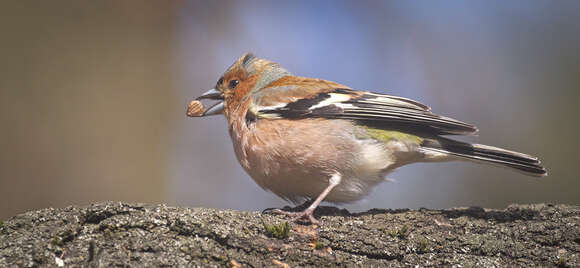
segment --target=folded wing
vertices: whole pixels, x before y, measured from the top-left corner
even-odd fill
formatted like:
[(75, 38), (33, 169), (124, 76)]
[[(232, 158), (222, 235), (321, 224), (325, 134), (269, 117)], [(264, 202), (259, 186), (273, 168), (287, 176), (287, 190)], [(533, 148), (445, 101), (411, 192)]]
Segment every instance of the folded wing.
[(258, 117), (269, 118), (288, 118), (292, 119), (307, 118), (325, 118), (354, 120), (358, 123), (383, 128), (404, 128), (411, 131), (424, 132), (435, 135), (467, 135), (476, 133), (477, 129), (475, 126), (450, 118), (431, 113), (429, 107), (416, 101), (400, 97), (376, 93), (356, 91), (351, 89), (336, 88), (294, 101), (273, 106), (260, 106), (257, 112)]

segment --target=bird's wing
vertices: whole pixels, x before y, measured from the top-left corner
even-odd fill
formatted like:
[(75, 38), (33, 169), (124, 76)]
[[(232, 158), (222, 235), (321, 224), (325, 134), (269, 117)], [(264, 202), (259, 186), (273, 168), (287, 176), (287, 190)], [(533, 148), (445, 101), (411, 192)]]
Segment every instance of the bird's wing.
[[(347, 119), (352, 120), (362, 124), (380, 128), (404, 128), (411, 131), (424, 132), (436, 135), (467, 135), (476, 133), (477, 129), (475, 126), (450, 118), (431, 113), (429, 107), (419, 102), (405, 98), (382, 94), (358, 91), (346, 88), (330, 88), (325, 90), (319, 90), (313, 94), (312, 90), (307, 96), (300, 98), (292, 98), (276, 102), (271, 105), (257, 105), (253, 112), (260, 118), (285, 118), (289, 119), (312, 118)], [(268, 88), (268, 92), (276, 92), (276, 87)], [(286, 91), (289, 86), (285, 86)], [(293, 89), (299, 91), (299, 88)]]

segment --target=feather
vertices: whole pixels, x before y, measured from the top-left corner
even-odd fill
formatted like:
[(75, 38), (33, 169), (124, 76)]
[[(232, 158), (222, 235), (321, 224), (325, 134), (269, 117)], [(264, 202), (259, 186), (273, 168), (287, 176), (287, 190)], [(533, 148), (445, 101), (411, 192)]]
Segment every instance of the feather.
[(283, 106), (279, 104), (271, 107), (260, 106), (257, 113), (268, 118), (289, 118), (294, 119), (314, 117), (319, 118), (347, 119), (356, 121), (361, 124), (387, 128), (397, 126), (429, 133), (435, 135), (458, 135), (473, 134), (477, 132), (477, 127), (451, 118), (441, 116), (431, 113), (429, 107), (416, 101), (400, 97), (382, 94), (356, 91), (351, 89), (339, 88), (319, 93), (308, 98), (303, 98), (290, 102)]
[(439, 137), (435, 139), (425, 139), (421, 144), (421, 150), (436, 152), (454, 156), (475, 161), (512, 168), (530, 175), (539, 176), (547, 176), (547, 171), (541, 164), (538, 158), (525, 154), (496, 147), (478, 144), (472, 144)]

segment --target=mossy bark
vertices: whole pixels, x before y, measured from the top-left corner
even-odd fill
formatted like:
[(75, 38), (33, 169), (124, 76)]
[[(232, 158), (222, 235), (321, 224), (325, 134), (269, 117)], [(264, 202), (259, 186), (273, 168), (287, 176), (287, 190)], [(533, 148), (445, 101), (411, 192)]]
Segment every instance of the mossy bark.
[(351, 214), (344, 210), (324, 206), (316, 212), (322, 226), (314, 226), (292, 223), (288, 238), (280, 239), (267, 235), (264, 225), (283, 224), (287, 219), (281, 216), (264, 215), (260, 213), (196, 208), (182, 208), (120, 203), (101, 203), (85, 207), (73, 207), (34, 211), (13, 217), (0, 226), (0, 267), (71, 266), (102, 267), (122, 266), (145, 267), (174, 266), (235, 267), (290, 266), (451, 266), (474, 267), (539, 266), (580, 267), (580, 207), (564, 205), (513, 205), (504, 210), (473, 208), (462, 208), (443, 210), (371, 210), (363, 213)]

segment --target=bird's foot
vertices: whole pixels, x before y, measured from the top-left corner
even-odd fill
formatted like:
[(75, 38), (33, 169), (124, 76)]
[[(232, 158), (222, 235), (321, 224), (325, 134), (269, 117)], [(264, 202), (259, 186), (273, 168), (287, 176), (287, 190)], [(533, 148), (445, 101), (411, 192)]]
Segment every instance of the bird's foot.
[(314, 225), (319, 225), (319, 221), (315, 219), (313, 215), (314, 211), (314, 209), (309, 208), (305, 209), (305, 210), (298, 212), (287, 211), (279, 209), (271, 209), (263, 211), (263, 213), (269, 213), (288, 216), (292, 218), (291, 220), (294, 222), (302, 221), (306, 221), (309, 222)]

